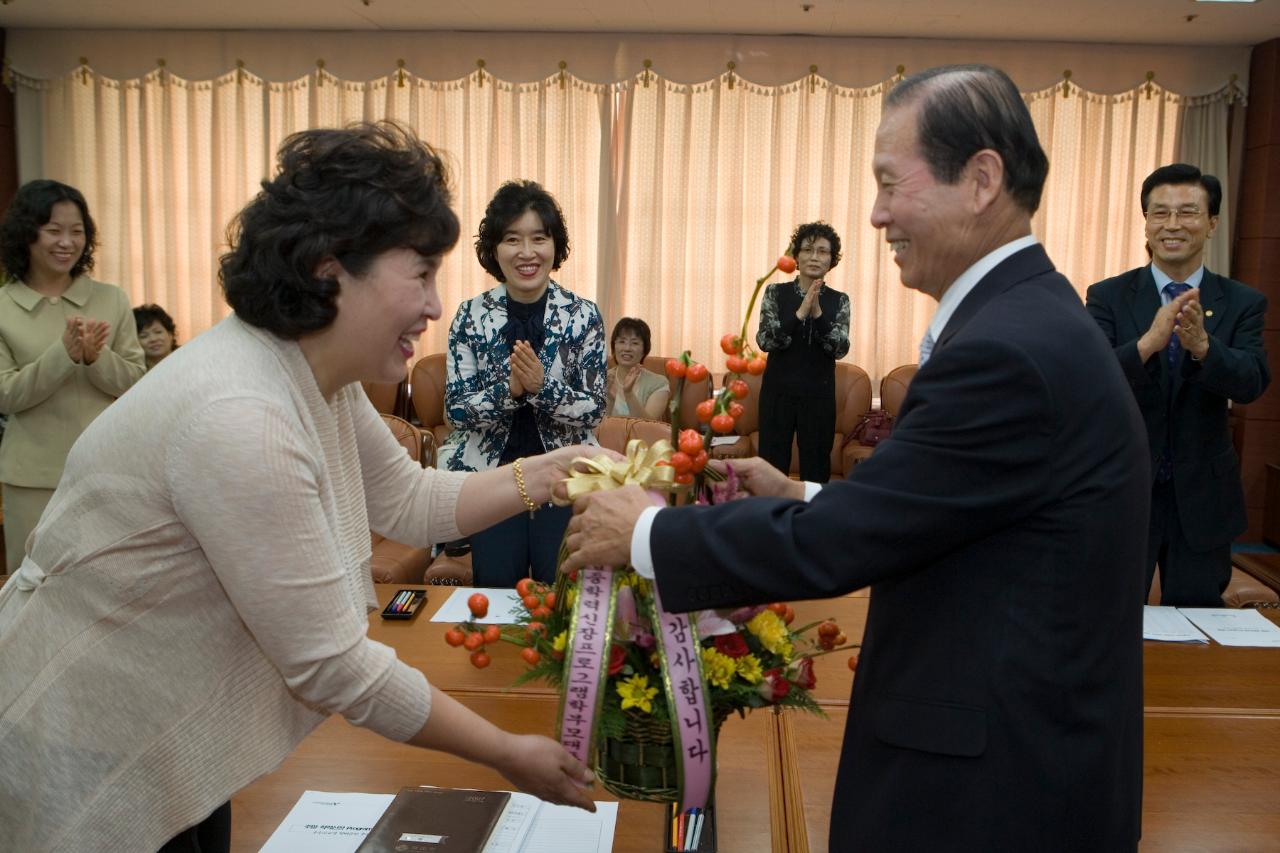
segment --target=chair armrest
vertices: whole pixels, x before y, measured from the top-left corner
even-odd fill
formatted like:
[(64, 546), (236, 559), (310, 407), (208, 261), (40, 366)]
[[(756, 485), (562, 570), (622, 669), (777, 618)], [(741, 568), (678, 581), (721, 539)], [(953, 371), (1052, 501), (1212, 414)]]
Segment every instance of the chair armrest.
[(1275, 604), (1280, 598), (1275, 591), (1252, 576), (1233, 566), (1231, 578), (1222, 595), (1223, 604), (1227, 607), (1241, 608), (1246, 607), (1255, 607), (1260, 604)]
[(422, 441), (422, 446), (421, 463), (424, 468), (431, 467), (436, 467), (437, 459), (437, 440), (435, 435), (430, 429), (420, 429)]
[(752, 442), (750, 436), (736, 436), (737, 440), (732, 444), (722, 444), (709, 449), (709, 457), (716, 459), (734, 459), (747, 458), (755, 455)]
[(434, 560), (426, 570), (423, 582), (429, 585), (471, 586), (473, 577), (470, 554), (454, 557), (443, 553)]

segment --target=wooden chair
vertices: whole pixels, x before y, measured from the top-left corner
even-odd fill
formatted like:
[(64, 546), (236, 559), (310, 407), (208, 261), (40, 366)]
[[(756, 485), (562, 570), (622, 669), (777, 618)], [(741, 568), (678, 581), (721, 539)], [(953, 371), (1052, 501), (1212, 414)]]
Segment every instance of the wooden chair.
[(425, 356), (414, 365), (410, 375), (409, 385), (413, 411), (421, 427), (425, 444), (423, 460), (427, 467), (436, 467), (439, 449), (452, 431), (452, 426), (447, 420), (444, 409), (446, 365), (444, 353)]

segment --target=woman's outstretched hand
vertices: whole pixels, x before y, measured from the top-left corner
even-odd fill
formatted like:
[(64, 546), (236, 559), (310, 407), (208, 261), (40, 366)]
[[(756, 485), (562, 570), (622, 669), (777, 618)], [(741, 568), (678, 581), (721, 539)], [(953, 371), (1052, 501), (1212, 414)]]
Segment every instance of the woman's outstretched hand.
[(519, 789), (553, 804), (575, 806), (591, 812), (597, 811), (589, 792), (595, 780), (594, 773), (564, 748), (560, 743), (540, 735), (511, 735), (509, 751), (496, 769), (509, 781)]

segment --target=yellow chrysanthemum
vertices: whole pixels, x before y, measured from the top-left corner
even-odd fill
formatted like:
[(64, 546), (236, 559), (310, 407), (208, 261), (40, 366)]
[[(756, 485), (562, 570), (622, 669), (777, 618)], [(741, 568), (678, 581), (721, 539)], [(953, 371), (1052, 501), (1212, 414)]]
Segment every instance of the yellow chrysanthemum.
[(565, 597), (567, 608), (573, 608), (577, 595), (577, 588), (572, 586), (567, 589)]
[(733, 659), (712, 647), (702, 649), (701, 653), (704, 678), (710, 684), (722, 688), (727, 688), (735, 674), (735, 664)]
[(750, 684), (757, 684), (763, 679), (763, 671), (759, 660), (753, 655), (747, 655), (736, 660), (736, 669), (737, 675)]
[(767, 650), (789, 660), (794, 652), (786, 624), (779, 616), (771, 611), (765, 610), (758, 614), (746, 623), (747, 627), (760, 641)]
[(564, 652), (567, 644), (567, 631), (561, 631), (555, 638), (553, 641), (553, 650), (560, 652)]
[(617, 683), (616, 690), (622, 701), (620, 706), (624, 710), (634, 707), (639, 709), (646, 713), (652, 713), (652, 699), (659, 693), (658, 688), (648, 686), (649, 682), (648, 677), (643, 675), (636, 675)]

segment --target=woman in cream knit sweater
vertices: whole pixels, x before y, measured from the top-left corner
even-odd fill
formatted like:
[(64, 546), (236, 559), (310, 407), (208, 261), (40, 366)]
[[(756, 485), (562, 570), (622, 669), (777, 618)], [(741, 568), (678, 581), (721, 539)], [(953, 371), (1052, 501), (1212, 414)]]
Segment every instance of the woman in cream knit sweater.
[(370, 529), (413, 545), (457, 539), (547, 499), (580, 447), (525, 460), (521, 484), (510, 465), (471, 475), (420, 468), (406, 456), (364, 396), (358, 381), (396, 381), (426, 324), (442, 314), (435, 279), (440, 259), (459, 236), (442, 164), (432, 150), (392, 124), (345, 129), (307, 131), (286, 139), (279, 156), (280, 172), (241, 213), (233, 246), (222, 259), (222, 286), (235, 314), (181, 348), (95, 421), (76, 444), (24, 562), (0, 593), (0, 842), (22, 851), (227, 849), (230, 795), (272, 769), (322, 720), (335, 713), (397, 741), (443, 750), (495, 767), (515, 785), (548, 800), (590, 808), (589, 771), (551, 739), (503, 732), (429, 684), (425, 676), (367, 637), (367, 613), (376, 603), (369, 571)]

